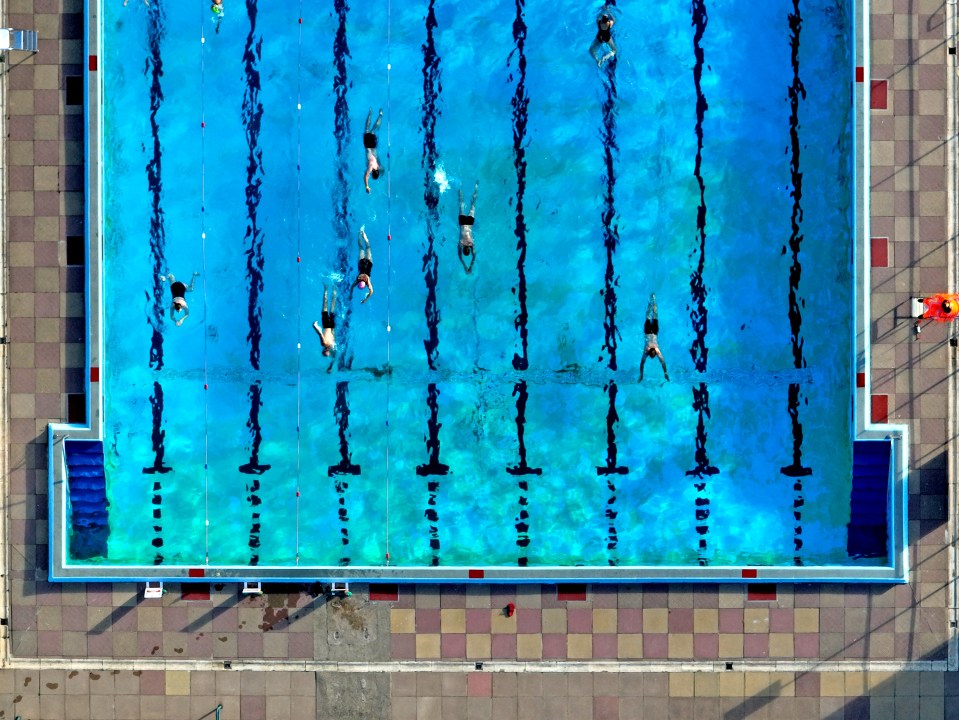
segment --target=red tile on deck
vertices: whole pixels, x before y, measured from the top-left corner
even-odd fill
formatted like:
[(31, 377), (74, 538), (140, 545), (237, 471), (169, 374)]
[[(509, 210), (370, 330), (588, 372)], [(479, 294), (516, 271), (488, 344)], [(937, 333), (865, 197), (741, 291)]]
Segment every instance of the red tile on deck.
[(888, 238), (882, 237), (871, 238), (871, 267), (889, 267)]
[(870, 109), (882, 109), (884, 110), (888, 108), (888, 80), (872, 80), (870, 91)]
[(874, 423), (884, 423), (888, 422), (888, 394), (871, 395), (871, 421)]

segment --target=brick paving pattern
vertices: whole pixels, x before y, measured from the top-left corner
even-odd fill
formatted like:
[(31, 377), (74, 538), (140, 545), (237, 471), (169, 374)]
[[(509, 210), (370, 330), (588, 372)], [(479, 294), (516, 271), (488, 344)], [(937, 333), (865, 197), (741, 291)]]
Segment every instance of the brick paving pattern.
[[(872, 111), (872, 233), (877, 263), (886, 249), (888, 266), (872, 269), (873, 394), (887, 396), (889, 421), (910, 424), (912, 441), (908, 515), (912, 572), (908, 586), (778, 585), (775, 601), (749, 602), (742, 586), (674, 585), (593, 586), (581, 601), (559, 601), (552, 586), (401, 586), (397, 602), (369, 604), (361, 586), (352, 600), (383, 636), (362, 647), (340, 647), (334, 609), (324, 599), (297, 592), (241, 599), (233, 586), (211, 588), (211, 600), (183, 601), (176, 586), (159, 601), (145, 601), (136, 585), (50, 584), (44, 581), (48, 562), (46, 424), (66, 418), (66, 396), (84, 392), (83, 268), (66, 265), (66, 238), (83, 234), (83, 114), (63, 101), (66, 78), (84, 71), (81, 0), (7, 0), (5, 24), (40, 30), (41, 53), (5, 70), (7, 220), (8, 486), (11, 610), (7, 631), (14, 658), (341, 659), (528, 661), (620, 660), (641, 663), (690, 660), (944, 660), (950, 631), (947, 537), (946, 376), (951, 366), (946, 327), (926, 327), (919, 342), (912, 341), (908, 297), (947, 289), (946, 199), (946, 81), (948, 64), (944, 3), (939, 0), (875, 0), (872, 4), (872, 77), (887, 82), (887, 107)], [(391, 700), (371, 718), (567, 718), (606, 720), (640, 718), (959, 718), (957, 673), (767, 673), (735, 671), (722, 673), (395, 673), (390, 679)], [(44, 670), (0, 670), (0, 718), (200, 718), (222, 702), (224, 719), (329, 717), (314, 673)], [(512, 619), (501, 613), (507, 601), (518, 607)]]

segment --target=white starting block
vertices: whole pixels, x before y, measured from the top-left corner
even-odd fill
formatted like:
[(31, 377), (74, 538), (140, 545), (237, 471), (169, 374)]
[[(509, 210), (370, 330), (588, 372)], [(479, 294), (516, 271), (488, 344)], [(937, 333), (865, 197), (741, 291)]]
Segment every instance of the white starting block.
[(258, 581), (254, 582), (245, 582), (241, 591), (241, 594), (246, 595), (263, 595), (262, 583)]
[(162, 598), (164, 591), (163, 581), (147, 581), (144, 593), (144, 599), (155, 599)]
[(912, 297), (910, 300), (910, 317), (917, 318), (921, 318), (926, 310), (923, 302), (923, 298)]
[(348, 582), (340, 582), (334, 581), (331, 585), (331, 594), (341, 594), (347, 596), (351, 595)]

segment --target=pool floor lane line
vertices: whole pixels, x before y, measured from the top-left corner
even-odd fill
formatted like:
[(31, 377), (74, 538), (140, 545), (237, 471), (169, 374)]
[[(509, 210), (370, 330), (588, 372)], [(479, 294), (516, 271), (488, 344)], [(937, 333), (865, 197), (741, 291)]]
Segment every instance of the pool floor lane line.
[(261, 85), (259, 67), (263, 41), (257, 31), (257, 0), (245, 0), (250, 24), (243, 52), (243, 65), (246, 82), (242, 106), (242, 115), (248, 149), (246, 187), (245, 192), (247, 215), (247, 225), (245, 239), (249, 244), (245, 251), (248, 283), (248, 304), (247, 311), (249, 331), (247, 336), (250, 366), (255, 375), (248, 392), (250, 407), (247, 425), (250, 435), (250, 460), (238, 468), (240, 473), (253, 476), (246, 485), (251, 513), (249, 540), (250, 557), (249, 564), (255, 567), (259, 562), (261, 515), (259, 510), (262, 500), (259, 494), (261, 488), (258, 476), (270, 469), (272, 465), (260, 463), (259, 453), (263, 435), (258, 416), (262, 405), (262, 382), (259, 378), (262, 309), (260, 299), (264, 288), (263, 273), (264, 262), (263, 249), (264, 233), (258, 223), (258, 212), (264, 175), (261, 149), (259, 144), (263, 107), (260, 97)]
[(438, 326), (441, 319), (436, 294), (439, 259), (435, 249), (436, 231), (440, 224), (438, 211), (439, 193), (435, 177), (438, 154), (436, 144), (436, 124), (440, 113), (438, 102), (441, 89), (440, 59), (435, 46), (434, 31), (437, 26), (435, 11), (435, 0), (430, 0), (426, 18), (426, 40), (422, 46), (423, 58), (423, 93), (422, 116), (423, 140), (421, 165), (424, 172), (424, 200), (426, 223), (426, 249), (422, 259), (426, 289), (425, 314), (427, 329), (427, 337), (424, 342), (428, 367), (434, 371), (437, 367), (439, 341)]
[[(706, 228), (707, 208), (705, 200), (705, 184), (702, 174), (703, 126), (708, 105), (702, 89), (702, 75), (705, 64), (704, 49), (702, 43), (708, 21), (705, 0), (692, 0), (693, 45), (695, 58), (693, 74), (696, 93), (696, 118), (695, 131), (697, 142), (694, 173), (699, 189), (700, 200), (697, 212), (697, 247), (693, 253), (696, 257), (696, 267), (690, 277), (691, 301), (690, 317), (695, 335), (690, 352), (696, 370), (701, 374), (707, 371), (708, 348), (706, 341), (708, 311), (706, 304), (707, 291), (703, 277), (706, 254)], [(704, 566), (710, 564), (707, 558), (710, 506), (707, 477), (718, 473), (719, 469), (710, 464), (707, 448), (706, 418), (710, 418), (708, 386), (704, 381), (692, 388), (693, 398), (693, 409), (697, 416), (694, 459), (696, 466), (685, 474), (696, 478), (694, 485), (697, 495), (695, 502), (698, 564)]]
[(516, 406), (517, 410), (516, 418), (519, 464), (505, 468), (507, 473), (519, 477), (518, 484), (519, 493), (518, 502), (519, 509), (517, 517), (514, 519), (517, 538), (516, 544), (519, 549), (517, 564), (521, 566), (528, 566), (528, 554), (527, 549), (530, 543), (530, 534), (529, 495), (529, 485), (526, 476), (533, 475), (542, 475), (542, 468), (529, 466), (527, 460), (527, 452), (525, 441), (526, 406), (528, 399), (527, 381), (523, 380), (514, 385), (513, 394), (517, 396)]
[(347, 479), (340, 476), (359, 476), (361, 472), (361, 466), (352, 462), (352, 457), (349, 444), (349, 382), (336, 382), (336, 396), (334, 408), (334, 416), (337, 422), (338, 430), (340, 461), (335, 465), (328, 466), (328, 477), (335, 478), (334, 485), (338, 505), (337, 512), (340, 525), (340, 539), (344, 549), (344, 553), (339, 562), (340, 566), (350, 564), (350, 559), (346, 549), (349, 544), (349, 515), (346, 501), (349, 484)]
[[(803, 352), (804, 341), (801, 332), (802, 319), (801, 306), (805, 303), (798, 293), (802, 270), (799, 255), (804, 236), (801, 229), (803, 211), (801, 206), (803, 173), (800, 168), (801, 142), (799, 136), (799, 103), (806, 98), (806, 91), (799, 73), (799, 56), (802, 19), (799, 0), (793, 0), (793, 11), (789, 14), (791, 61), (793, 76), (788, 92), (790, 107), (789, 125), (790, 143), (790, 167), (792, 190), (791, 232), (788, 244), (791, 260), (789, 275), (789, 316), (794, 367), (798, 369), (807, 367)], [(794, 549), (794, 564), (803, 565), (802, 510), (804, 503), (803, 477), (811, 476), (812, 469), (803, 465), (802, 458), (803, 430), (799, 415), (802, 402), (801, 389), (799, 383), (791, 383), (788, 388), (787, 411), (790, 418), (792, 438), (792, 460), (790, 464), (781, 468), (781, 474), (793, 479)]]
[[(439, 431), (442, 425), (438, 420), (439, 407), (438, 402), (440, 391), (435, 383), (429, 383), (428, 388), (428, 397), (427, 402), (430, 412), (426, 442), (427, 450), (429, 454), (429, 463), (416, 466), (416, 475), (422, 477), (446, 476), (451, 468), (439, 461), (440, 453)], [(432, 553), (431, 566), (440, 566), (440, 549), (439, 518), (437, 510), (437, 498), (440, 488), (439, 480), (430, 479), (427, 483), (428, 498), (427, 505), (424, 515), (429, 525), (429, 545)]]
[[(425, 21), (426, 37), (421, 47), (423, 55), (423, 94), (422, 115), (423, 141), (421, 167), (424, 173), (424, 198), (426, 230), (426, 250), (422, 259), (424, 278), (427, 290), (424, 310), (428, 335), (423, 342), (429, 371), (436, 371), (439, 352), (439, 325), (441, 318), (436, 294), (439, 260), (436, 250), (436, 233), (440, 225), (439, 210), (439, 191), (435, 178), (438, 153), (436, 145), (436, 126), (440, 113), (438, 103), (442, 87), (440, 60), (435, 43), (435, 31), (438, 25), (435, 12), (435, 0), (429, 0)], [(437, 499), (441, 484), (432, 477), (446, 475), (450, 467), (440, 461), (440, 430), (438, 397), (440, 392), (436, 383), (432, 382), (427, 385), (426, 403), (428, 410), (426, 444), (429, 457), (428, 463), (416, 466), (416, 476), (430, 478), (427, 483), (427, 506), (424, 512), (427, 525), (431, 555), (430, 566), (440, 565), (440, 535)]]
[[(154, 475), (150, 502), (153, 536), (150, 542), (154, 550), (153, 565), (163, 564), (163, 493), (161, 476), (173, 470), (164, 464), (165, 448), (165, 431), (163, 427), (164, 395), (159, 376), (164, 366), (164, 350), (162, 329), (165, 318), (165, 285), (160, 278), (167, 273), (165, 253), (166, 248), (165, 217), (163, 206), (162, 148), (158, 115), (164, 100), (162, 84), (163, 68), (161, 46), (165, 33), (165, 16), (161, 0), (157, 0), (148, 9), (149, 20), (147, 37), (148, 51), (147, 66), (150, 82), (150, 122), (152, 145), (152, 156), (145, 168), (151, 201), (151, 211), (149, 240), (152, 263), (152, 308), (148, 318), (151, 329), (149, 364), (154, 376), (152, 393), (149, 399), (151, 410), (151, 442), (154, 455), (152, 465), (142, 469), (143, 475)], [(150, 294), (146, 293), (149, 307)]]
[[(149, 54), (146, 62), (150, 80), (150, 111), (149, 115), (152, 144), (152, 156), (146, 167), (148, 189), (151, 196), (151, 213), (149, 239), (151, 257), (153, 265), (152, 290), (152, 306), (149, 321), (152, 331), (149, 363), (151, 368), (158, 371), (164, 367), (164, 354), (162, 329), (165, 313), (165, 286), (160, 278), (167, 273), (165, 253), (166, 248), (165, 219), (162, 203), (163, 196), (162, 175), (162, 149), (159, 124), (157, 117), (164, 100), (162, 85), (163, 67), (161, 44), (165, 34), (165, 17), (162, 0), (158, 0), (147, 8), (149, 18), (147, 40)], [(147, 292), (147, 304), (151, 297)]]
[(248, 336), (250, 364), (253, 370), (259, 370), (262, 310), (260, 298), (264, 288), (263, 273), (264, 262), (263, 249), (264, 232), (258, 221), (258, 212), (264, 175), (262, 150), (259, 141), (263, 111), (263, 106), (260, 97), (261, 84), (259, 68), (263, 39), (257, 35), (257, 0), (245, 0), (250, 22), (250, 28), (246, 40), (243, 56), (243, 62), (246, 85), (242, 107), (242, 114), (248, 149), (246, 190), (247, 225), (245, 239), (249, 244), (246, 250), (248, 290)]
[[(603, 88), (605, 92), (601, 108), (602, 118), (600, 133), (603, 143), (605, 185), (601, 217), (606, 263), (604, 275), (604, 286), (601, 292), (604, 304), (604, 342), (602, 348), (606, 355), (600, 355), (600, 362), (606, 361), (606, 367), (613, 372), (618, 370), (617, 352), (620, 333), (617, 323), (617, 288), (619, 278), (615, 270), (615, 256), (619, 243), (618, 221), (615, 204), (616, 164), (619, 150), (616, 135), (616, 111), (618, 96), (616, 82), (617, 59), (615, 55), (600, 71), (604, 76)], [(596, 467), (597, 476), (606, 479), (607, 498), (604, 516), (607, 522), (607, 535), (606, 539), (609, 565), (614, 566), (619, 564), (617, 552), (618, 534), (615, 523), (618, 513), (615, 507), (617, 492), (614, 476), (627, 474), (630, 468), (618, 465), (618, 450), (616, 440), (616, 429), (619, 419), (616, 407), (617, 389), (616, 381), (612, 380), (603, 387), (608, 399), (608, 410), (605, 418), (607, 445), (605, 465)], [(615, 6), (615, 2), (609, 2), (609, 6)]]
[(249, 419), (247, 424), (250, 434), (251, 443), (250, 448), (250, 461), (237, 469), (240, 473), (253, 476), (246, 486), (247, 500), (251, 508), (251, 527), (248, 545), (251, 551), (250, 565), (255, 566), (259, 561), (260, 534), (261, 528), (259, 507), (262, 501), (259, 495), (260, 485), (258, 477), (271, 468), (270, 464), (260, 464), (259, 459), (259, 451), (262, 440), (262, 432), (259, 422), (259, 412), (262, 405), (261, 393), (262, 389), (261, 382), (258, 380), (250, 386), (248, 394), (250, 405)]
[[(334, 156), (335, 181), (331, 190), (332, 213), (331, 236), (336, 240), (335, 273), (344, 278), (350, 277), (349, 252), (353, 245), (353, 221), (350, 205), (349, 153), (356, 151), (351, 145), (350, 116), (348, 97), (350, 85), (346, 62), (350, 55), (347, 39), (347, 23), (349, 8), (346, 0), (335, 0), (336, 27), (332, 49), (333, 53), (334, 133), (336, 150)], [(342, 318), (338, 320), (339, 334), (336, 363), (339, 370), (351, 369), (353, 357), (350, 339), (351, 303), (341, 303), (343, 310)]]
[[(143, 468), (142, 473), (146, 475), (161, 476), (172, 471), (171, 467), (165, 466), (163, 462), (165, 450), (164, 445), (165, 432), (162, 428), (162, 421), (164, 398), (162, 387), (159, 382), (154, 381), (154, 391), (150, 398), (153, 420), (152, 442), (155, 457), (153, 466)], [(153, 562), (156, 566), (162, 564), (164, 559), (160, 549), (164, 546), (162, 520), (162, 488), (161, 477), (154, 477), (151, 502), (153, 523), (152, 527), (154, 534), (151, 544), (156, 550)]]
[(513, 154), (517, 185), (515, 200), (515, 224), (514, 233), (516, 237), (518, 282), (515, 291), (518, 303), (518, 310), (514, 322), (519, 335), (520, 351), (514, 353), (512, 361), (513, 368), (520, 371), (528, 369), (528, 338), (527, 283), (525, 269), (527, 250), (527, 229), (524, 213), (524, 202), (527, 164), (526, 155), (529, 96), (526, 87), (526, 66), (525, 44), (527, 31), (524, 16), (525, 0), (515, 0), (516, 14), (512, 27), (512, 32), (515, 46), (508, 59), (508, 64), (516, 56), (516, 83), (514, 95), (511, 101), (513, 126)]

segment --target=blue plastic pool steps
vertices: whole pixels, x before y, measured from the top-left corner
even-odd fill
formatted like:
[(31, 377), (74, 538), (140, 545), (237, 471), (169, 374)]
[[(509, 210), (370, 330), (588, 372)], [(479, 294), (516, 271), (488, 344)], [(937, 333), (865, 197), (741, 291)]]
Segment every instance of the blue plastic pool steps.
[(850, 521), (847, 526), (847, 554), (854, 558), (886, 557), (888, 553), (888, 502), (891, 449), (891, 441), (855, 441), (853, 449), (853, 472), (850, 502)]
[(70, 554), (74, 559), (87, 559), (95, 557), (106, 557), (109, 532), (109, 517), (105, 483), (103, 441), (75, 440), (64, 440), (64, 448), (66, 459), (71, 529)]

